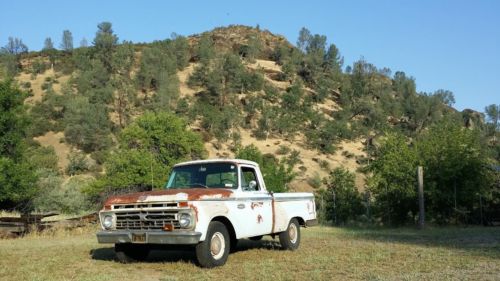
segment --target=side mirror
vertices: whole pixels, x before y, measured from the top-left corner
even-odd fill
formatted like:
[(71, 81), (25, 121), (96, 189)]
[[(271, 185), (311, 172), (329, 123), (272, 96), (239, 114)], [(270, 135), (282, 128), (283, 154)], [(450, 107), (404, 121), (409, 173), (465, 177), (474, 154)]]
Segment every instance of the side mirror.
[(252, 190), (256, 190), (257, 184), (257, 182), (253, 180), (249, 182), (249, 189)]

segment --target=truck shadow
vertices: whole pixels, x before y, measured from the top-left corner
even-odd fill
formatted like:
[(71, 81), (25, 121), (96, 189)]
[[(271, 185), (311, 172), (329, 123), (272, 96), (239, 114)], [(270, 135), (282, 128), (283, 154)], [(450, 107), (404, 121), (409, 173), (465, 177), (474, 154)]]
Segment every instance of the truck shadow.
[[(147, 259), (143, 262), (181, 262), (196, 263), (196, 258), (194, 248), (190, 247), (191, 248), (179, 249), (172, 249), (152, 250)], [(280, 243), (276, 241), (264, 239), (259, 241), (253, 241), (245, 239), (238, 240), (237, 246), (231, 251), (232, 253), (243, 252), (255, 249), (259, 249), (280, 250)], [(104, 247), (93, 249), (89, 252), (91, 259), (105, 261), (116, 261), (114, 247)]]
[[(194, 251), (187, 249), (180, 250), (176, 249), (174, 250), (152, 250), (147, 258), (144, 262), (180, 262), (178, 261), (195, 263), (196, 259)], [(117, 261), (115, 256), (114, 247), (108, 247), (104, 248), (91, 249), (90, 254), (91, 258), (95, 260), (108, 261)]]
[(264, 239), (258, 241), (254, 241), (246, 239), (240, 239), (238, 242), (237, 247), (231, 252), (242, 252), (255, 249), (260, 249), (277, 250), (281, 250), (281, 244), (277, 241), (264, 238)]

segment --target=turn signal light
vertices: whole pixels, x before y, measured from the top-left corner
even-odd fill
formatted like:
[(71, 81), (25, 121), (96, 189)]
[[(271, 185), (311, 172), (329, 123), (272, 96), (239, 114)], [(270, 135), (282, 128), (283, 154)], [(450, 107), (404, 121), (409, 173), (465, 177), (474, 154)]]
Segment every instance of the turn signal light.
[(166, 231), (172, 231), (174, 228), (175, 227), (171, 224), (166, 224), (163, 226), (163, 230)]

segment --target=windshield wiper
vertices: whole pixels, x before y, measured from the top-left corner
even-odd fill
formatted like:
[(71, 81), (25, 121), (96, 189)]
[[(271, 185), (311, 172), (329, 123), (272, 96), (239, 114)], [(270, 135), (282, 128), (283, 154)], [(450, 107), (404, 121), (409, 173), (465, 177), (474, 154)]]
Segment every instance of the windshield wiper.
[(210, 188), (204, 184), (200, 183), (193, 183), (188, 185), (191, 187), (196, 186), (200, 186), (206, 188)]

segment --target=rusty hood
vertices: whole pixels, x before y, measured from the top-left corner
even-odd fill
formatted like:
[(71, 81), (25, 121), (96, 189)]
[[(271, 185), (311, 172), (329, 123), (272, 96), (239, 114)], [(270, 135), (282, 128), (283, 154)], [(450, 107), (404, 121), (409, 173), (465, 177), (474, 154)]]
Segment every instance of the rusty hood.
[(233, 191), (221, 188), (190, 188), (188, 189), (178, 189), (158, 190), (146, 192), (141, 192), (122, 195), (112, 196), (107, 199), (104, 205), (108, 206), (116, 204), (124, 204), (139, 203), (156, 202), (189, 201), (206, 200), (232, 197)]

